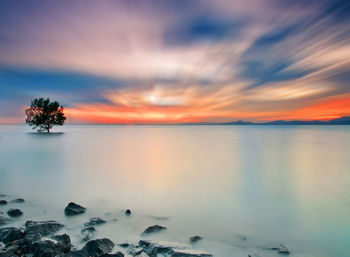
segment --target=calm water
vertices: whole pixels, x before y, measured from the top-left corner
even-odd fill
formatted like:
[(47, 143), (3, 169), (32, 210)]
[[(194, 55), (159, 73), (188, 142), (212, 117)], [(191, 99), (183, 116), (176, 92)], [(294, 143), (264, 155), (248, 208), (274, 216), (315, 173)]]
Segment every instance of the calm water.
[[(311, 257), (350, 257), (350, 126), (78, 126), (68, 125), (61, 129), (65, 133), (47, 136), (28, 133), (30, 129), (23, 126), (0, 126), (0, 193), (7, 194), (6, 200), (21, 196), (26, 199), (26, 204), (18, 205), (25, 212), (22, 218), (15, 220), (15, 225), (21, 225), (27, 220), (55, 219), (64, 223), (75, 244), (80, 247), (79, 229), (90, 217), (99, 216), (109, 221), (98, 228), (98, 237), (106, 236), (117, 243), (138, 241), (141, 233), (147, 226), (157, 224), (165, 225), (168, 229), (149, 238), (185, 243), (191, 235), (201, 235), (205, 239), (194, 247), (205, 250), (220, 256), (247, 256), (249, 252), (265, 256), (279, 256), (273, 252), (264, 250), (263, 247), (282, 243), (291, 250), (290, 256)], [(72, 218), (66, 218), (62, 210), (70, 200), (88, 207), (86, 214)], [(122, 211), (129, 207), (133, 213), (130, 218), (125, 217)], [(15, 204), (0, 207), (0, 211), (5, 211)], [(248, 240), (242, 240), (242, 236), (246, 236)]]

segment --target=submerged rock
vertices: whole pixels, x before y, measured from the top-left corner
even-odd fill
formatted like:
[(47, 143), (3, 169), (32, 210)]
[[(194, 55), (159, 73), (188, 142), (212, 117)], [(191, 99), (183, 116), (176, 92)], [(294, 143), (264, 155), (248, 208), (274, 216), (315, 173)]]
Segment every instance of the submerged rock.
[(18, 217), (24, 214), (23, 213), (20, 209), (11, 209), (9, 210), (8, 210), (7, 214), (11, 217)]
[(6, 205), (8, 202), (5, 200), (0, 200), (0, 205)]
[(127, 216), (130, 216), (131, 214), (131, 210), (129, 209), (128, 208), (125, 212), (126, 217)]
[(4, 225), (10, 222), (10, 219), (0, 214), (0, 225)]
[(17, 240), (24, 238), (24, 233), (20, 230), (16, 228), (12, 227), (7, 227), (5, 228), (0, 228), (0, 241), (6, 244), (10, 243)]
[(109, 253), (113, 250), (114, 246), (114, 243), (110, 240), (106, 238), (102, 238), (104, 239), (100, 239), (92, 240), (86, 243), (84, 247), (83, 247), (81, 251), (87, 254), (87, 256), (97, 257), (98, 256)]
[(81, 230), (81, 234), (82, 233), (84, 237), (83, 237), (82, 241), (85, 242), (90, 240), (95, 236), (96, 230), (93, 226), (88, 226), (90, 227), (86, 227)]
[(195, 235), (197, 236), (194, 236), (189, 239), (190, 243), (195, 243), (203, 239), (202, 238), (202, 237)]
[(84, 226), (88, 227), (96, 225), (98, 225), (106, 223), (106, 221), (101, 218), (97, 217), (93, 217), (95, 218), (91, 218), (89, 222), (85, 223)]
[(66, 207), (64, 211), (65, 213), (65, 215), (70, 216), (81, 214), (85, 212), (86, 208), (75, 203), (71, 202), (66, 206)]
[(12, 203), (21, 203), (25, 202), (25, 200), (21, 198), (18, 198), (13, 200), (9, 201)]
[(71, 242), (70, 238), (67, 234), (63, 234), (61, 235), (57, 235), (53, 237), (57, 242), (57, 247), (64, 253), (68, 253), (70, 251), (71, 247)]
[(141, 234), (148, 234), (161, 231), (163, 230), (167, 230), (165, 229), (167, 228), (159, 225), (155, 225), (151, 226), (144, 230), (145, 231)]
[(276, 246), (269, 248), (272, 250), (276, 250), (278, 253), (283, 254), (288, 254), (290, 253), (288, 249), (282, 244), (278, 245), (280, 246)]
[(55, 233), (65, 226), (55, 221), (27, 221), (25, 224), (25, 236), (29, 238), (33, 238), (33, 237), (37, 238), (43, 236), (51, 235)]

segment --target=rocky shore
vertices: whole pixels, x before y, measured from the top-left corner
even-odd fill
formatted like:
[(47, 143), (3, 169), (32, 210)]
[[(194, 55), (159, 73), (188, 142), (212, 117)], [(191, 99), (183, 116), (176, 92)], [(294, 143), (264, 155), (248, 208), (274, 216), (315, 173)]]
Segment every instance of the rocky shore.
[[(12, 220), (24, 214), (21, 210), (12, 208), (7, 211), (7, 215), (0, 211), (0, 257), (84, 257), (121, 257), (125, 256), (142, 257), (212, 257), (213, 255), (207, 252), (195, 250), (191, 247), (203, 238), (200, 236), (196, 235), (188, 239), (189, 244), (182, 244), (162, 241), (144, 240), (139, 240), (138, 244), (120, 243), (118, 244), (107, 238), (95, 238), (96, 231), (95, 227), (108, 222), (104, 219), (97, 217), (92, 218), (84, 224), (80, 232), (82, 236), (82, 242), (85, 242), (84, 246), (79, 249), (71, 243), (71, 239), (69, 235), (64, 233), (60, 233), (61, 229), (65, 227), (65, 225), (53, 220), (43, 221), (35, 221), (27, 220), (23, 226), (17, 227), (10, 226)], [(70, 202), (64, 210), (65, 216), (84, 215), (86, 208), (76, 203)], [(154, 233), (158, 233), (167, 229), (166, 227), (155, 224), (146, 228), (140, 235), (142, 236)], [(283, 245), (276, 246), (268, 248), (281, 254), (289, 254), (289, 250)], [(23, 203), (24, 199), (13, 199), (11, 203)], [(131, 216), (131, 210), (126, 209), (125, 216)], [(7, 201), (0, 199), (0, 205), (6, 205)], [(247, 254), (251, 257), (258, 255)]]

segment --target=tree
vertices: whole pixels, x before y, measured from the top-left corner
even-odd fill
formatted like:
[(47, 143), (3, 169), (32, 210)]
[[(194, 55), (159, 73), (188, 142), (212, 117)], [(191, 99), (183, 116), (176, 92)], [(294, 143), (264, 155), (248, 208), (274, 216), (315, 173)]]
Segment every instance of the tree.
[(27, 117), (25, 122), (29, 125), (34, 129), (38, 128), (38, 131), (43, 132), (41, 131), (46, 131), (49, 133), (51, 128), (55, 125), (59, 126), (63, 125), (66, 119), (63, 111), (64, 109), (62, 105), (61, 107), (57, 101), (51, 102), (49, 98), (45, 99), (41, 98), (37, 99), (37, 98), (31, 101), (30, 108), (26, 109), (25, 113)]

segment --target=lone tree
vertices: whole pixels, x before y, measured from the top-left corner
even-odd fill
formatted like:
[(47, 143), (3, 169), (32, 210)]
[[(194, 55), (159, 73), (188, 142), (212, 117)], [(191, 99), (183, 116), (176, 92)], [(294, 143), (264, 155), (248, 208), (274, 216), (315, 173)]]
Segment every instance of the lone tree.
[(25, 113), (27, 116), (26, 121), (25, 121), (28, 125), (33, 126), (33, 130), (37, 128), (41, 132), (46, 131), (49, 133), (51, 128), (55, 125), (62, 126), (66, 119), (63, 112), (63, 106), (60, 106), (57, 101), (51, 102), (49, 98), (46, 99), (40, 98), (39, 99), (35, 99), (31, 101), (30, 108), (26, 109)]

